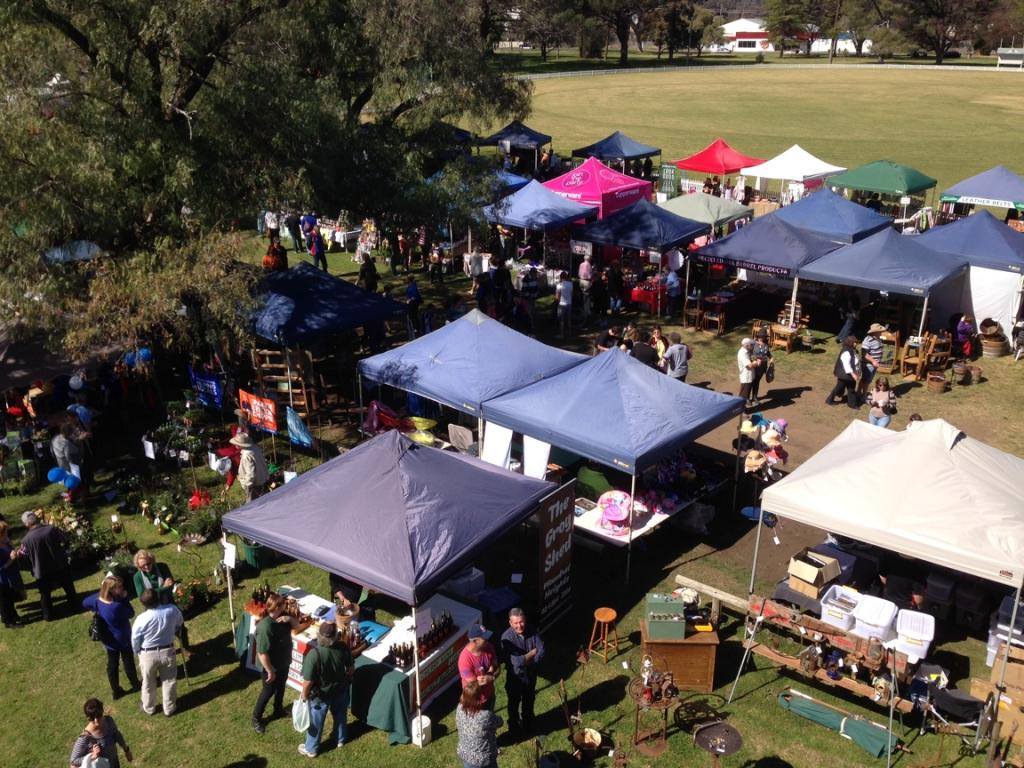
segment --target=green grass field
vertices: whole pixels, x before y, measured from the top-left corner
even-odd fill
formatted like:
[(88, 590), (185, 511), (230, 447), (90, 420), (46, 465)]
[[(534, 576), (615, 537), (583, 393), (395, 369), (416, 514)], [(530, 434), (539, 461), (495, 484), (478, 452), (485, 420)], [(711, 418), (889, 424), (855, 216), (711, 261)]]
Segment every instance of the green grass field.
[[(940, 188), (1002, 161), (1014, 166), (1020, 150), (1014, 131), (1024, 107), (1010, 74), (948, 72), (759, 69), (555, 79), (536, 82), (535, 110), (528, 124), (554, 134), (556, 148), (563, 153), (620, 128), (641, 141), (662, 144), (667, 160), (695, 150), (721, 134), (743, 151), (769, 156), (797, 142), (829, 161), (851, 166), (882, 157), (908, 163), (940, 179)], [(634, 558), (634, 581), (628, 589), (621, 586), (621, 562), (581, 549), (575, 555), (576, 610), (550, 634), (551, 658), (543, 673), (537, 705), (546, 750), (564, 750), (566, 732), (558, 705), (557, 681), (566, 676), (572, 704), (581, 689), (585, 722), (626, 745), (632, 733), (633, 708), (624, 701), (625, 684), (640, 662), (637, 603), (646, 591), (672, 586), (672, 576), (679, 571), (740, 595), (745, 589), (749, 565), (742, 544), (750, 540), (750, 527), (722, 514), (711, 536), (703, 541), (670, 529), (649, 538)], [(142, 768), (265, 768), (297, 764), (299, 737), (285, 721), (272, 722), (265, 736), (254, 735), (248, 721), (259, 684), (239, 671), (233, 657), (227, 604), (224, 599), (189, 622), (194, 647), (191, 688), (180, 679), (181, 712), (169, 720), (140, 713), (137, 694), (118, 701), (112, 709)], [(81, 702), (93, 694), (109, 703), (102, 651), (85, 637), (89, 618), (80, 614), (46, 625), (36, 621), (20, 631), (0, 631), (5, 738), (0, 739), (0, 763), (18, 768), (63, 764), (82, 725)], [(722, 764), (747, 768), (809, 768), (820, 765), (873, 766), (880, 764), (834, 733), (794, 718), (775, 704), (776, 695), (789, 684), (882, 723), (882, 710), (782, 676), (764, 662), (741, 679), (737, 700), (726, 711), (745, 738), (744, 750)], [(1019, 367), (1005, 359), (983, 362), (987, 383), (936, 397), (914, 387), (901, 399), (901, 420), (914, 411), (945, 418), (1004, 449), (1022, 453)], [(824, 409), (819, 401), (830, 381), (832, 354), (797, 353), (780, 358), (777, 388), (810, 388), (778, 406), (795, 428), (790, 450), (796, 461), (807, 457), (850, 420), (844, 409)], [(451, 697), (433, 708), (435, 742), (425, 749), (388, 746), (385, 734), (355, 726), (349, 746), (322, 755), (319, 762), (368, 766), (452, 766), (457, 764)], [(219, 555), (215, 544), (183, 553), (137, 516), (126, 518), (128, 539), (153, 550), (180, 577), (210, 574)], [(734, 348), (746, 329), (738, 326), (722, 339), (686, 332), (696, 351), (691, 377), (724, 391), (733, 387)], [(619, 608), (622, 653), (606, 665), (598, 660), (581, 674), (572, 657), (590, 633), (590, 612), (600, 604)], [(982, 758), (957, 758), (954, 742), (947, 740), (941, 762), (937, 736), (914, 739), (906, 721), (914, 755), (900, 757), (898, 765), (956, 764), (965, 768), (983, 765)], [(942, 646), (962, 688), (971, 674), (987, 676), (982, 642), (959, 638)], [(325, 594), (326, 575), (300, 563), (279, 563), (259, 576), (273, 585), (291, 583)], [(672, 731), (669, 752), (657, 760), (632, 755), (631, 766), (708, 765), (687, 734)], [(735, 619), (724, 626), (716, 685), (726, 694), (739, 658)], [(769, 554), (758, 587), (766, 587), (798, 535), (787, 527), (780, 532), (783, 545)], [(53, 496), (48, 490), (33, 497), (0, 497), (0, 511), (10, 520)], [(533, 746), (503, 744), (502, 768), (533, 766)], [(490, 560), (499, 577), (516, 562), (515, 539)], [(351, 277), (355, 267), (346, 254), (330, 254), (331, 271)], [(76, 586), (82, 594), (97, 588), (100, 573), (81, 573)], [(29, 619), (38, 617), (37, 593), (32, 588), (20, 611)], [(115, 508), (116, 500), (90, 511), (101, 526)], [(713, 447), (728, 447), (728, 429), (707, 438)], [(257, 580), (250, 576), (241, 586), (238, 607)], [(427, 302), (440, 296), (421, 279)], [(201, 482), (213, 487), (217, 478), (202, 471)], [(580, 335), (573, 346), (585, 350), (588, 336)], [(463, 280), (452, 282), (447, 290), (466, 290)], [(831, 340), (823, 336), (820, 348), (831, 353)], [(499, 686), (499, 714), (505, 695)]]
[(770, 158), (796, 143), (830, 163), (849, 167), (884, 158), (912, 166), (938, 179), (938, 191), (1000, 163), (1021, 171), (1019, 125), (1024, 113), (1021, 72), (993, 71), (981, 72), (814, 68), (647, 73), (546, 79), (534, 82), (533, 111), (526, 124), (553, 136), (554, 148), (564, 156), (619, 129), (641, 142), (661, 147), (666, 163), (697, 151), (720, 135), (745, 154)]

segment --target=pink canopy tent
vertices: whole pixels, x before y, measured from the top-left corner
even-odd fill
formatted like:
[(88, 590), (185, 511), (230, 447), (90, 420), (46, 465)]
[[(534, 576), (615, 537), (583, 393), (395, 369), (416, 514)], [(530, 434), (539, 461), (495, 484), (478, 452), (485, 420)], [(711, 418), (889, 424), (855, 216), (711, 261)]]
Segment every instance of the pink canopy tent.
[(675, 162), (678, 168), (707, 174), (726, 175), (736, 173), (742, 168), (759, 164), (764, 161), (759, 159), (746, 156), (734, 149), (722, 139), (718, 138), (699, 152)]
[(616, 211), (629, 206), (643, 199), (651, 201), (653, 190), (652, 182), (639, 179), (620, 173), (608, 167), (595, 158), (588, 158), (580, 166), (552, 180), (545, 182), (544, 186), (565, 198), (599, 208), (598, 218), (603, 218)]

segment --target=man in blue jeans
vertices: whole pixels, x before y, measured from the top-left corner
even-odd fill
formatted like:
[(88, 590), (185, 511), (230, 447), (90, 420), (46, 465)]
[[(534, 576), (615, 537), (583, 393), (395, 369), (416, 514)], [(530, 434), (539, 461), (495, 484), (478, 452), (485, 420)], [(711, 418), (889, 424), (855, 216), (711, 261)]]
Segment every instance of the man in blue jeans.
[(332, 622), (322, 622), (318, 630), (317, 647), (310, 651), (303, 660), (302, 673), (303, 684), (300, 699), (309, 702), (310, 714), (310, 723), (304, 743), (298, 746), (298, 753), (313, 759), (318, 753), (328, 713), (333, 717), (333, 728), (328, 738), (340, 747), (344, 744), (347, 734), (347, 715), (350, 696), (350, 681), (355, 668), (347, 643), (339, 643), (337, 626)]

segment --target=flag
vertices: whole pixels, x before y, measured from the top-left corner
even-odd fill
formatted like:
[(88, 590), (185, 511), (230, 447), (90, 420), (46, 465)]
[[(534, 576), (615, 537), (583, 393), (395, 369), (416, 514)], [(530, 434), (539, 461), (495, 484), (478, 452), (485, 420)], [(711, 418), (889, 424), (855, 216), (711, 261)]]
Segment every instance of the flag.
[(276, 411), (276, 403), (272, 399), (259, 397), (253, 394), (239, 389), (239, 402), (241, 409), (246, 412), (249, 423), (252, 427), (276, 434), (277, 430)]
[(189, 374), (192, 387), (200, 404), (210, 408), (222, 409), (224, 389), (218, 375), (198, 372), (189, 366)]
[(286, 406), (286, 412), (289, 440), (295, 444), (310, 449), (313, 445), (313, 438), (308, 428), (301, 418), (298, 413), (289, 406)]

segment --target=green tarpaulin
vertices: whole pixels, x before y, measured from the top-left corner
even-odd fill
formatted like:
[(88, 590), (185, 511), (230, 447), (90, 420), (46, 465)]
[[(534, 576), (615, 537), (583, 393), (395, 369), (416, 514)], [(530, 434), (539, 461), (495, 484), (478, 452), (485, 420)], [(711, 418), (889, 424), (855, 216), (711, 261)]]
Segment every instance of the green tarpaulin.
[(885, 160), (879, 160), (853, 169), (832, 177), (828, 181), (829, 186), (894, 195), (902, 195), (915, 194), (935, 187), (937, 183), (936, 179), (930, 177), (913, 168)]
[(788, 688), (777, 696), (779, 705), (797, 715), (838, 732), (858, 745), (875, 758), (885, 756), (887, 743), (894, 752), (899, 744), (899, 739), (888, 731), (885, 727), (864, 719), (856, 718)]
[(737, 220), (753, 217), (753, 210), (734, 201), (699, 192), (690, 194), (683, 194), (658, 205), (663, 208), (679, 216), (710, 225), (717, 228)]

